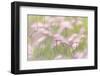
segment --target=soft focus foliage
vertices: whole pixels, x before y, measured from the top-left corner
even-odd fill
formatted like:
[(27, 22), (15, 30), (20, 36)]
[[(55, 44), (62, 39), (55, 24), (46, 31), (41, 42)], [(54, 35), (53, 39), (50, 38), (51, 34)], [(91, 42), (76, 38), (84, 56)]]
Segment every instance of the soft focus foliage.
[(87, 48), (88, 32), (88, 18), (86, 17), (70, 16), (62, 17), (64, 16), (42, 16), (28, 15), (28, 34), (27, 32), (28, 38), (28, 60), (46, 60), (63, 59), (71, 59), (86, 58), (87, 56), (88, 46)]

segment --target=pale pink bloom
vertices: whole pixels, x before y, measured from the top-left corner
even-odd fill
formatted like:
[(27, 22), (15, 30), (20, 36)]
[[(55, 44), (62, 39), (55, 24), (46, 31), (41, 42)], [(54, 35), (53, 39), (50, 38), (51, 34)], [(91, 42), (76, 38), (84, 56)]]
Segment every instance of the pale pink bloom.
[(48, 31), (43, 28), (40, 28), (39, 31), (44, 34), (48, 33)]
[(39, 43), (40, 43), (46, 39), (46, 38), (47, 37), (43, 36), (37, 40), (35, 44), (36, 47)]
[(72, 46), (75, 50), (79, 45), (82, 37), (81, 36), (77, 36), (74, 40), (73, 38), (72, 44), (73, 42)]
[(39, 28), (49, 29), (50, 28), (50, 24), (46, 23), (42, 23), (38, 25), (38, 29)]
[(48, 24), (38, 23), (34, 23), (34, 25), (33, 23), (31, 27), (35, 30), (39, 30), (41, 28), (48, 28), (50, 26)]
[(54, 37), (54, 41), (53, 45), (55, 45), (64, 44), (69, 45), (68, 41), (62, 36), (59, 34), (55, 34)]
[(64, 37), (59, 34), (55, 34), (54, 36), (54, 40), (59, 41), (62, 43), (67, 43)]
[(63, 21), (60, 23), (60, 27), (58, 31), (59, 33), (63, 32), (64, 29), (72, 29), (73, 28), (70, 22), (66, 21), (67, 22)]
[(37, 31), (38, 29), (38, 27), (36, 23), (33, 23), (31, 26), (34, 31)]
[(63, 21), (63, 23), (62, 21), (60, 25), (61, 27), (62, 28), (72, 29), (73, 28), (70, 22), (66, 21)]
[(60, 41), (64, 39), (63, 38), (60, 34), (55, 34), (54, 36), (54, 40)]
[(83, 52), (76, 52), (73, 57), (77, 59), (78, 58), (82, 58), (83, 56)]
[(70, 42), (72, 41), (79, 35), (75, 33), (73, 34), (67, 39), (69, 43)]
[(50, 28), (50, 24), (49, 23), (45, 23), (43, 27), (46, 28), (50, 29), (48, 28)]
[(44, 35), (39, 31), (37, 32), (34, 34), (33, 33), (32, 42), (32, 46), (36, 46), (45, 39), (46, 36)]
[(82, 58), (86, 58), (87, 56), (87, 49), (85, 52), (85, 50), (82, 52), (77, 52), (73, 54), (73, 58), (77, 59)]
[(61, 44), (61, 42), (65, 39), (59, 34), (54, 34), (53, 38), (54, 36), (53, 40), (53, 44), (52, 44), (54, 47), (60, 44)]
[(42, 33), (46, 35), (50, 34), (48, 35), (52, 35), (51, 34), (48, 30), (49, 26), (48, 24), (38, 23), (36, 24), (35, 22), (32, 26), (33, 30), (38, 31), (41, 33)]
[(67, 40), (68, 40), (70, 46), (74, 49), (76, 49), (79, 45), (81, 38), (77, 35), (79, 34), (74, 33), (76, 34), (71, 35)]
[(81, 39), (81, 37), (78, 37), (74, 39), (73, 42), (75, 43), (79, 43)]
[(31, 26), (34, 31), (38, 31), (40, 27), (41, 29), (43, 26), (43, 24), (41, 23), (33, 23), (32, 26)]
[(73, 43), (72, 46), (73, 49), (76, 49), (79, 45), (79, 43)]
[(49, 31), (42, 28), (38, 30), (40, 31), (40, 33), (48, 36), (52, 36), (52, 33)]
[(85, 32), (85, 28), (83, 27), (81, 27), (80, 30), (80, 34), (83, 34)]
[(51, 33), (49, 31), (45, 30), (41, 32), (45, 35), (51, 35)]

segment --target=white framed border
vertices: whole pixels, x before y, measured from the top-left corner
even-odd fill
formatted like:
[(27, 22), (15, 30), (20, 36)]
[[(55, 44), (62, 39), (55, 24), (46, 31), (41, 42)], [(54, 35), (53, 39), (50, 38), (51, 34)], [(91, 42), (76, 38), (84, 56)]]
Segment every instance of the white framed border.
[[(40, 69), (53, 68), (71, 67), (89, 66), (94, 66), (94, 11), (90, 10), (85, 10), (79, 9), (81, 10), (75, 9), (63, 9), (51, 8), (35, 7), (29, 7), (21, 6), (20, 9), (20, 70), (36, 69)], [(88, 18), (88, 58), (86, 59), (79, 59), (73, 60), (75, 59), (67, 60), (54, 60), (38, 61), (27, 61), (27, 14), (32, 14), (47, 15), (53, 15), (68, 16), (87, 16)]]

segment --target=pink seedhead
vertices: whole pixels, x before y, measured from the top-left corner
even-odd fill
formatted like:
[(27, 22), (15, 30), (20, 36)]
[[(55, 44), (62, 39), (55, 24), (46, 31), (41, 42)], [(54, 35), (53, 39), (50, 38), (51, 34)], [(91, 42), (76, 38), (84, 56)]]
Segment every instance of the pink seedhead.
[(59, 34), (54, 34), (53, 37), (53, 44), (52, 44), (54, 47), (60, 44), (61, 44), (61, 43), (63, 39), (63, 37)]
[(59, 34), (55, 34), (54, 36), (54, 40), (58, 41), (62, 41), (63, 39), (63, 37)]
[(84, 27), (81, 27), (80, 30), (80, 34), (83, 34), (85, 31)]
[(37, 31), (38, 29), (38, 27), (36, 23), (33, 23), (31, 26), (34, 31)]

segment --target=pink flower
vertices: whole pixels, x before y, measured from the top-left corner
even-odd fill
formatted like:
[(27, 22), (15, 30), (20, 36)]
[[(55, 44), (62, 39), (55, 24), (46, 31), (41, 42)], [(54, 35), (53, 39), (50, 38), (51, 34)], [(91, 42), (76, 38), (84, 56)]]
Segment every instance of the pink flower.
[(86, 58), (87, 56), (87, 50), (82, 51), (84, 52), (76, 52), (73, 54), (73, 58), (77, 59), (82, 58)]
[(76, 49), (79, 45), (79, 43), (73, 43), (72, 46), (73, 49)]
[(85, 31), (84, 27), (81, 27), (80, 30), (80, 34), (83, 34)]
[(68, 38), (68, 42), (71, 42), (79, 35), (75, 33), (73, 34)]
[(54, 37), (53, 41), (54, 40), (53, 46), (54, 45), (64, 44), (69, 45), (67, 40), (62, 36), (59, 34), (55, 34)]
[(79, 45), (81, 39), (78, 35), (78, 33), (77, 35), (76, 33), (72, 35), (67, 39), (70, 46), (74, 49), (76, 49)]
[(62, 21), (64, 22), (61, 22), (60, 26), (61, 24), (61, 28), (73, 29), (71, 28), (73, 28), (70, 22), (66, 21)]
[(39, 31), (43, 34), (48, 36), (52, 36), (52, 33), (50, 31), (46, 30), (43, 28), (39, 29)]
[(81, 39), (82, 38), (78, 37), (74, 39), (73, 42), (75, 43), (79, 43)]
[(53, 47), (54, 47), (60, 44), (61, 44), (64, 39), (60, 34), (55, 34), (53, 37), (53, 45), (52, 43)]
[(55, 34), (54, 36), (54, 40), (60, 41), (64, 38), (59, 34)]
[(37, 31), (38, 29), (38, 27), (36, 23), (33, 23), (31, 26), (34, 31)]
[(38, 28), (42, 28), (44, 25), (41, 23), (33, 23), (31, 26), (33, 30), (38, 31), (40, 29)]

